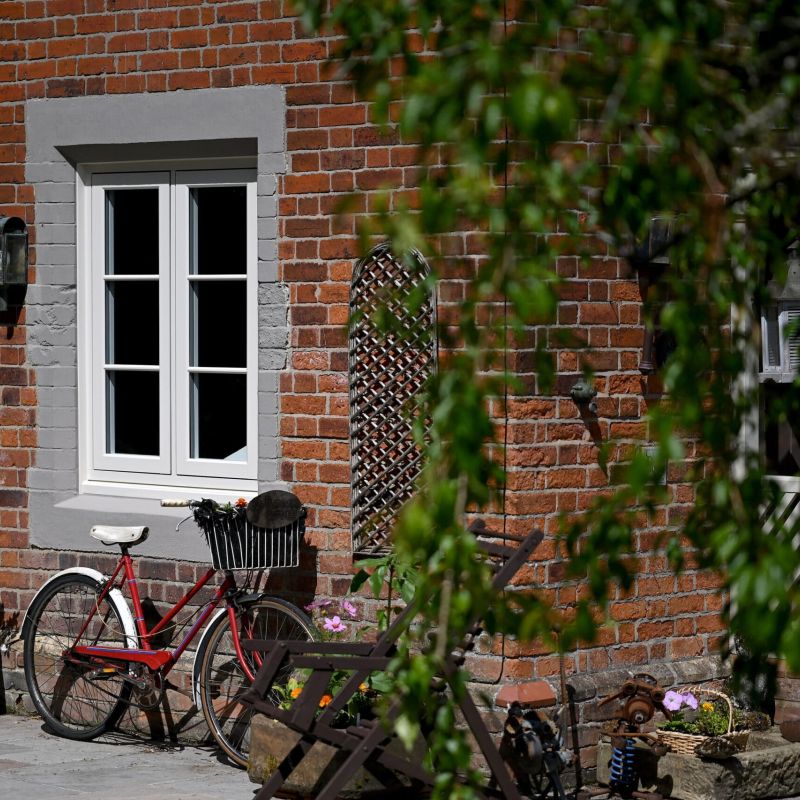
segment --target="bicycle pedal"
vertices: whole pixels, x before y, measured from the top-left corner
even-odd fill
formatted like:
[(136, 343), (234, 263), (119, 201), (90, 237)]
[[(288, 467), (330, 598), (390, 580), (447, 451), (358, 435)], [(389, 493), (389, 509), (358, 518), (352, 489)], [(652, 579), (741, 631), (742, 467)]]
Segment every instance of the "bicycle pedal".
[(111, 677), (118, 674), (118, 670), (112, 667), (106, 667), (100, 668), (91, 671), (86, 674), (86, 679), (92, 680)]

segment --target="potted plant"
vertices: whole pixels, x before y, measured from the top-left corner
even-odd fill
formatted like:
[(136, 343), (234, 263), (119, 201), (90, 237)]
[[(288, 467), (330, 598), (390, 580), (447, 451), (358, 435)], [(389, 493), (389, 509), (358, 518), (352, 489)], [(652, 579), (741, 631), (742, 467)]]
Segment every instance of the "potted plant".
[[(369, 626), (360, 621), (358, 609), (348, 598), (340, 600), (325, 599), (312, 602), (305, 607), (312, 617), (323, 638), (328, 641), (360, 639)], [(334, 719), (333, 726), (344, 728), (357, 723), (362, 719), (372, 719), (375, 715), (373, 709), (386, 678), (382, 673), (369, 676), (358, 688)], [(305, 670), (296, 670), (284, 685), (274, 687), (280, 707), (288, 710), (302, 693), (309, 672)], [(326, 692), (319, 701), (320, 710), (327, 707), (341, 688), (351, 677), (351, 671), (338, 670), (333, 672)]]

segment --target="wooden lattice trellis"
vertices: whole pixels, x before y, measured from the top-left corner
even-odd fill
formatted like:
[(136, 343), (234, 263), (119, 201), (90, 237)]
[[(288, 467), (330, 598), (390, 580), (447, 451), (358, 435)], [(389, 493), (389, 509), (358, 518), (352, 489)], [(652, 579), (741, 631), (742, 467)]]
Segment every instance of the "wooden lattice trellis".
[[(422, 466), (422, 456), (413, 439), (412, 426), (419, 413), (417, 400), (428, 378), (436, 368), (436, 310), (434, 297), (428, 296), (413, 313), (406, 302), (412, 292), (429, 273), (428, 265), (419, 253), (413, 253), (411, 265), (393, 255), (387, 244), (375, 248), (355, 266), (350, 297), (351, 328), (349, 340), (350, 425), (353, 551), (356, 556), (374, 555), (388, 550), (388, 537), (399, 510), (412, 495)], [(375, 310), (382, 306), (387, 309), (397, 330), (383, 331), (376, 325)]]

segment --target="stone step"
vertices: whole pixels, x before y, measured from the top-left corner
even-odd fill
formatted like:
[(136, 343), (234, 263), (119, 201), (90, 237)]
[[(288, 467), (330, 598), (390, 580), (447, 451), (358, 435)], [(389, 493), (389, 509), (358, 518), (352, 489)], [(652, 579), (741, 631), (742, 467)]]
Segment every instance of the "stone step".
[[(637, 762), (640, 778), (640, 788), (646, 791), (655, 791), (672, 800), (762, 800), (766, 798), (789, 798), (800, 794), (800, 744), (790, 743), (783, 739), (778, 728), (765, 732), (751, 732), (746, 751), (724, 761), (714, 761), (693, 756), (670, 753), (658, 759), (648, 747), (637, 747)], [(608, 785), (611, 744), (602, 740), (598, 746), (597, 781), (603, 785)]]

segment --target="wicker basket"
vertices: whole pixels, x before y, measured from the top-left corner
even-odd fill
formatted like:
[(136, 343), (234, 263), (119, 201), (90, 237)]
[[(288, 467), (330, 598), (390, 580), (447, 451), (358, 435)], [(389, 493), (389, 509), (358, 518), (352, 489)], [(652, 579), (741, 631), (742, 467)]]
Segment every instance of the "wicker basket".
[[(727, 732), (719, 737), (727, 740), (733, 744), (739, 752), (744, 750), (747, 744), (750, 730), (733, 731), (733, 707), (728, 696), (721, 692), (700, 686), (692, 687), (686, 687), (684, 691), (689, 692), (696, 696), (701, 695), (708, 695), (725, 701), (728, 709), (728, 727)], [(659, 741), (668, 747), (670, 751), (681, 754), (694, 755), (698, 746), (710, 737), (703, 735), (690, 734), (672, 731), (666, 731), (659, 729), (657, 733)]]
[(256, 527), (250, 524), (244, 515), (234, 515), (223, 513), (215, 513), (208, 518), (196, 520), (204, 534), (210, 549), (214, 568), (220, 570), (257, 569), (296, 567), (299, 563), (300, 543), (305, 531), (305, 513), (294, 523), (282, 528), (269, 529)]

